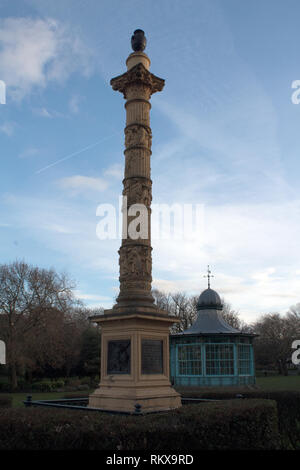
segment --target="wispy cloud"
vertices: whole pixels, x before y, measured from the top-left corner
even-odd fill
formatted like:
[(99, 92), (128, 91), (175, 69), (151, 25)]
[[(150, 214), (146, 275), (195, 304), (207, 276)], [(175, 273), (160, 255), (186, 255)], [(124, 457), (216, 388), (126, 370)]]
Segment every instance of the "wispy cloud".
[(117, 179), (121, 179), (123, 175), (124, 170), (122, 165), (120, 164), (115, 164), (106, 169), (104, 173), (106, 176), (110, 176), (115, 178)]
[(30, 147), (26, 149), (19, 154), (19, 158), (25, 158), (34, 157), (39, 154), (40, 150), (38, 148), (32, 147)]
[(82, 293), (81, 291), (75, 290), (74, 292), (77, 297), (83, 300), (92, 301), (106, 301), (106, 302), (111, 300), (110, 297), (96, 294), (90, 294)]
[(41, 228), (46, 230), (60, 234), (73, 234), (78, 233), (78, 232), (69, 226), (59, 224), (55, 223), (49, 223), (47, 224), (41, 225)]
[(39, 108), (34, 108), (32, 112), (38, 116), (46, 118), (50, 118), (54, 117), (53, 114), (53, 112), (50, 112), (47, 108), (43, 107)]
[(82, 42), (78, 33), (67, 26), (52, 18), (45, 19), (25, 17), (13, 17), (0, 20), (0, 40), (1, 44), (0, 55), (0, 75), (7, 85), (7, 93), (19, 101), (36, 87), (45, 87), (50, 81), (63, 82), (76, 70), (85, 75), (91, 73), (91, 52)]
[(79, 193), (83, 191), (90, 190), (100, 192), (104, 191), (108, 186), (108, 182), (101, 178), (97, 178), (80, 175), (76, 175), (72, 176), (63, 178), (58, 181), (58, 185), (63, 189), (72, 191), (70, 192), (74, 194)]
[(82, 99), (83, 98), (78, 95), (72, 95), (69, 101), (69, 108), (72, 114), (78, 114), (79, 110), (79, 104)]
[(5, 122), (1, 125), (0, 126), (0, 132), (4, 133), (5, 134), (10, 137), (11, 136), (14, 134), (15, 127), (15, 123), (13, 122)]
[[(297, 238), (294, 234), (300, 232), (300, 217), (295, 216), (300, 210), (300, 201), (279, 204), (217, 205), (206, 207), (204, 214), (203, 238), (192, 240), (153, 240), (153, 285), (165, 291), (184, 291), (197, 295), (207, 286), (203, 276), (207, 264), (211, 264), (214, 276), (212, 286), (238, 311), (245, 320), (252, 321), (261, 313), (278, 310), (283, 312), (299, 301), (300, 283), (299, 269), (300, 257)], [(74, 204), (72, 200), (65, 201), (18, 197), (11, 197), (4, 199), (12, 217), (7, 221), (22, 228), (22, 232), (29, 232), (32, 238), (43, 242), (48, 249), (63, 254), (63, 258), (76, 266), (81, 265), (101, 276), (110, 276), (111, 293), (114, 287), (118, 291), (118, 257), (117, 252), (121, 240), (99, 240), (96, 235), (97, 218), (95, 212), (87, 211), (87, 205), (81, 201)], [(98, 181), (81, 180), (86, 192), (86, 185), (98, 188)]]

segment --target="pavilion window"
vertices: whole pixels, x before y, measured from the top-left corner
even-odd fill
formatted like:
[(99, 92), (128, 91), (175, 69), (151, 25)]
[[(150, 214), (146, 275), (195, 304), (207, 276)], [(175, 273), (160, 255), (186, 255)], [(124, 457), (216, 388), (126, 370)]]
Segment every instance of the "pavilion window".
[(179, 375), (202, 375), (202, 367), (201, 348), (201, 344), (196, 344), (190, 345), (178, 345), (178, 369)]
[(206, 344), (206, 375), (215, 375), (219, 376), (226, 375), (234, 375), (234, 359), (233, 344)]
[(251, 373), (251, 345), (247, 344), (239, 344), (238, 347), (238, 374), (241, 375), (250, 375)]

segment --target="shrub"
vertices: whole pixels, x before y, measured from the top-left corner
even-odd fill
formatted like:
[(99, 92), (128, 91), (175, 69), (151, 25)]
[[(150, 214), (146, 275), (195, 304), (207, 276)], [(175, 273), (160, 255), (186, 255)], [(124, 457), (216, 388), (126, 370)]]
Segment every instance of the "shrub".
[(58, 379), (52, 382), (53, 389), (57, 389), (62, 388), (60, 389), (64, 388), (65, 384), (65, 381), (62, 379)]
[[(283, 447), (290, 449), (300, 449), (300, 392), (294, 391), (269, 391), (269, 392), (258, 390), (244, 390), (240, 392), (246, 398), (258, 398), (274, 400), (277, 404), (279, 429)], [(226, 390), (205, 390), (198, 388), (181, 387), (183, 388), (176, 388), (179, 393), (181, 393), (182, 397), (213, 399), (217, 399), (221, 400), (234, 398), (238, 391)]]
[(127, 450), (150, 450), (154, 452), (165, 450), (177, 452), (206, 449), (277, 449), (279, 445), (276, 405), (272, 400), (232, 400), (218, 403), (208, 403), (184, 406), (179, 409), (167, 412), (138, 416), (113, 415), (99, 412), (34, 408), (20, 409), (0, 410), (0, 449), (48, 449)]
[(86, 385), (90, 386), (91, 382), (91, 377), (87, 376), (80, 379), (80, 384), (82, 385)]
[(75, 386), (70, 386), (68, 385), (64, 387), (64, 391), (67, 392), (75, 392), (78, 388)]
[(80, 391), (84, 391), (84, 390), (88, 391), (90, 388), (88, 384), (82, 384), (80, 385), (76, 388)]
[(54, 390), (54, 388), (53, 384), (49, 379), (48, 381), (44, 380), (43, 381), (35, 382), (32, 383), (31, 387), (32, 391), (45, 392), (50, 392)]
[(70, 377), (66, 383), (69, 386), (73, 387), (77, 387), (79, 386), (81, 382), (79, 378), (77, 377)]

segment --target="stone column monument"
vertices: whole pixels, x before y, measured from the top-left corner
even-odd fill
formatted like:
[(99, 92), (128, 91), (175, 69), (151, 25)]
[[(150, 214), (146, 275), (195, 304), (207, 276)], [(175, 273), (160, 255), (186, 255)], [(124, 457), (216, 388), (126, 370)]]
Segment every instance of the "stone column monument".
[(143, 412), (172, 409), (181, 406), (180, 396), (171, 386), (169, 379), (169, 327), (178, 320), (156, 307), (151, 292), (152, 271), (151, 244), (151, 212), (152, 186), (150, 166), (151, 151), (150, 100), (152, 94), (162, 90), (165, 81), (149, 72), (150, 60), (144, 52), (146, 41), (143, 30), (136, 30), (131, 39), (133, 51), (126, 60), (127, 72), (111, 80), (112, 89), (123, 93), (125, 100), (126, 117), (125, 138), (125, 171), (123, 183), (123, 228), (122, 243), (119, 253), (120, 277), (120, 291), (117, 302), (111, 310), (106, 310), (103, 315), (95, 316), (91, 319), (100, 324), (102, 337), (101, 352), (101, 374), (100, 387), (90, 396), (89, 407), (134, 412), (137, 404)]

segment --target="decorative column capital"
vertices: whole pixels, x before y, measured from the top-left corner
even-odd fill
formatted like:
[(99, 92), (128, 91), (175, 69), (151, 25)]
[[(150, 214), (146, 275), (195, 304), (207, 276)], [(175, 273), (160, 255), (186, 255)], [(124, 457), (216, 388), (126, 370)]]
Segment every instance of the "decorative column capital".
[(165, 80), (158, 77), (148, 71), (142, 63), (138, 63), (128, 71), (121, 75), (111, 79), (110, 83), (113, 89), (114, 90), (123, 93), (125, 100), (126, 98), (126, 92), (128, 87), (132, 87), (134, 85), (142, 85), (148, 87), (150, 90), (150, 95), (163, 90)]

